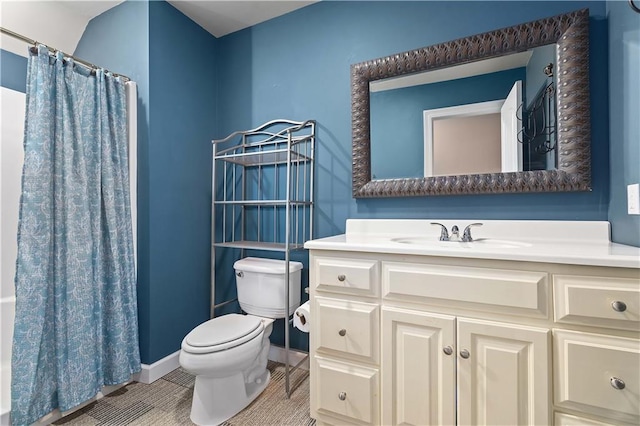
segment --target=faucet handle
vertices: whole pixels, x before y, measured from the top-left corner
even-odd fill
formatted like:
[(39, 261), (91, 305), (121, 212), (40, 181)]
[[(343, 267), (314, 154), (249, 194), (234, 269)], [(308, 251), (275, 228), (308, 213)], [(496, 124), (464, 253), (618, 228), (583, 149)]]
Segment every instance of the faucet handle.
[(441, 234), (439, 240), (442, 241), (449, 241), (449, 234), (447, 229), (443, 224), (435, 222), (431, 222), (430, 224), (433, 225), (437, 225), (441, 227)]
[(474, 227), (482, 226), (484, 224), (482, 223), (472, 223), (465, 227), (463, 234), (462, 241), (465, 242), (472, 242), (473, 240), (472, 236), (471, 235), (471, 228)]

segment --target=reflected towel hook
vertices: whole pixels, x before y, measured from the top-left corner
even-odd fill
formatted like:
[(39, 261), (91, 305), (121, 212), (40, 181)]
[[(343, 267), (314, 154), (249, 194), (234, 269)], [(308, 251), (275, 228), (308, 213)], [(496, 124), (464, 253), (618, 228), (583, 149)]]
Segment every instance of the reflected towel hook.
[(637, 6), (635, 4), (633, 0), (628, 0), (628, 2), (630, 6), (635, 12), (640, 13), (640, 8)]

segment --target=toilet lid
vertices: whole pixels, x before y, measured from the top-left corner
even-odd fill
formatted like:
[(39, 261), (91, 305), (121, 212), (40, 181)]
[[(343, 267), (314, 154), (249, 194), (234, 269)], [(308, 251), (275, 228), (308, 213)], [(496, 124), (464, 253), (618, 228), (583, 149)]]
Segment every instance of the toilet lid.
[(209, 352), (225, 349), (239, 345), (253, 338), (261, 332), (263, 328), (262, 320), (258, 317), (247, 315), (229, 314), (212, 319), (201, 324), (189, 333), (185, 338), (185, 343), (197, 352), (201, 352), (205, 350)]

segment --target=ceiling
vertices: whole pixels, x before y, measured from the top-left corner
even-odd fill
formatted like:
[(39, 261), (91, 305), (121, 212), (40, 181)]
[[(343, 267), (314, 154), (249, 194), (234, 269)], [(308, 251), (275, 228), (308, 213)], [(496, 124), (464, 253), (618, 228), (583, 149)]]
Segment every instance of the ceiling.
[[(0, 0), (0, 26), (64, 52), (74, 52), (87, 25), (91, 19), (120, 4), (124, 0)], [(187, 16), (215, 37), (220, 37), (282, 15), (313, 3), (318, 0), (291, 0), (287, 1), (275, 0), (248, 1), (242, 0), (228, 1), (208, 0), (168, 0), (170, 4)], [(0, 37), (0, 48), (27, 57), (27, 52), (24, 42), (3, 34)]]
[(206, 0), (167, 0), (173, 6), (216, 37), (220, 37), (285, 14), (313, 3), (318, 0), (309, 1), (297, 0), (280, 1), (276, 0), (246, 1), (242, 0), (230, 1)]
[[(246, 1), (242, 0), (227, 1), (215, 0), (168, 0), (169, 3), (203, 28), (216, 37), (220, 37), (251, 26), (285, 14), (318, 1), (290, 0), (285, 1), (275, 0)], [(75, 12), (90, 19), (119, 4), (123, 0), (109, 0), (77, 1), (60, 1), (64, 6), (75, 10)]]
[(123, 2), (123, 0), (93, 0), (89, 1), (75, 0), (58, 0), (57, 2), (61, 7), (70, 9), (72, 11), (76, 14), (88, 19), (89, 20), (101, 14), (107, 10)]

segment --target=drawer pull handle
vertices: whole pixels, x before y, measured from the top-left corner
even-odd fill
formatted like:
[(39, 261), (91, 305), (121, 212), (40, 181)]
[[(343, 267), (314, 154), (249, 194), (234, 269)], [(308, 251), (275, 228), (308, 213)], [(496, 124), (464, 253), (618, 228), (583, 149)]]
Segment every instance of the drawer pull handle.
[(344, 274), (340, 274), (339, 276), (338, 274), (337, 280), (341, 282), (345, 281), (346, 277)]
[(443, 348), (443, 352), (447, 355), (452, 355), (453, 351), (452, 347), (451, 346), (447, 346)]
[(460, 351), (460, 356), (464, 359), (468, 359), (470, 356), (470, 354), (468, 350), (464, 349)]
[(346, 334), (346, 329), (342, 329), (340, 330), (339, 330), (338, 334), (341, 336), (345, 336)]
[(610, 382), (612, 387), (616, 389), (621, 390), (625, 388), (626, 386), (625, 382), (623, 380), (616, 377), (611, 377)]
[(618, 312), (622, 312), (626, 311), (627, 307), (627, 306), (624, 302), (620, 301), (613, 301), (611, 305), (614, 311)]
[(342, 401), (346, 400), (346, 392), (340, 392), (338, 396), (338, 399)]

